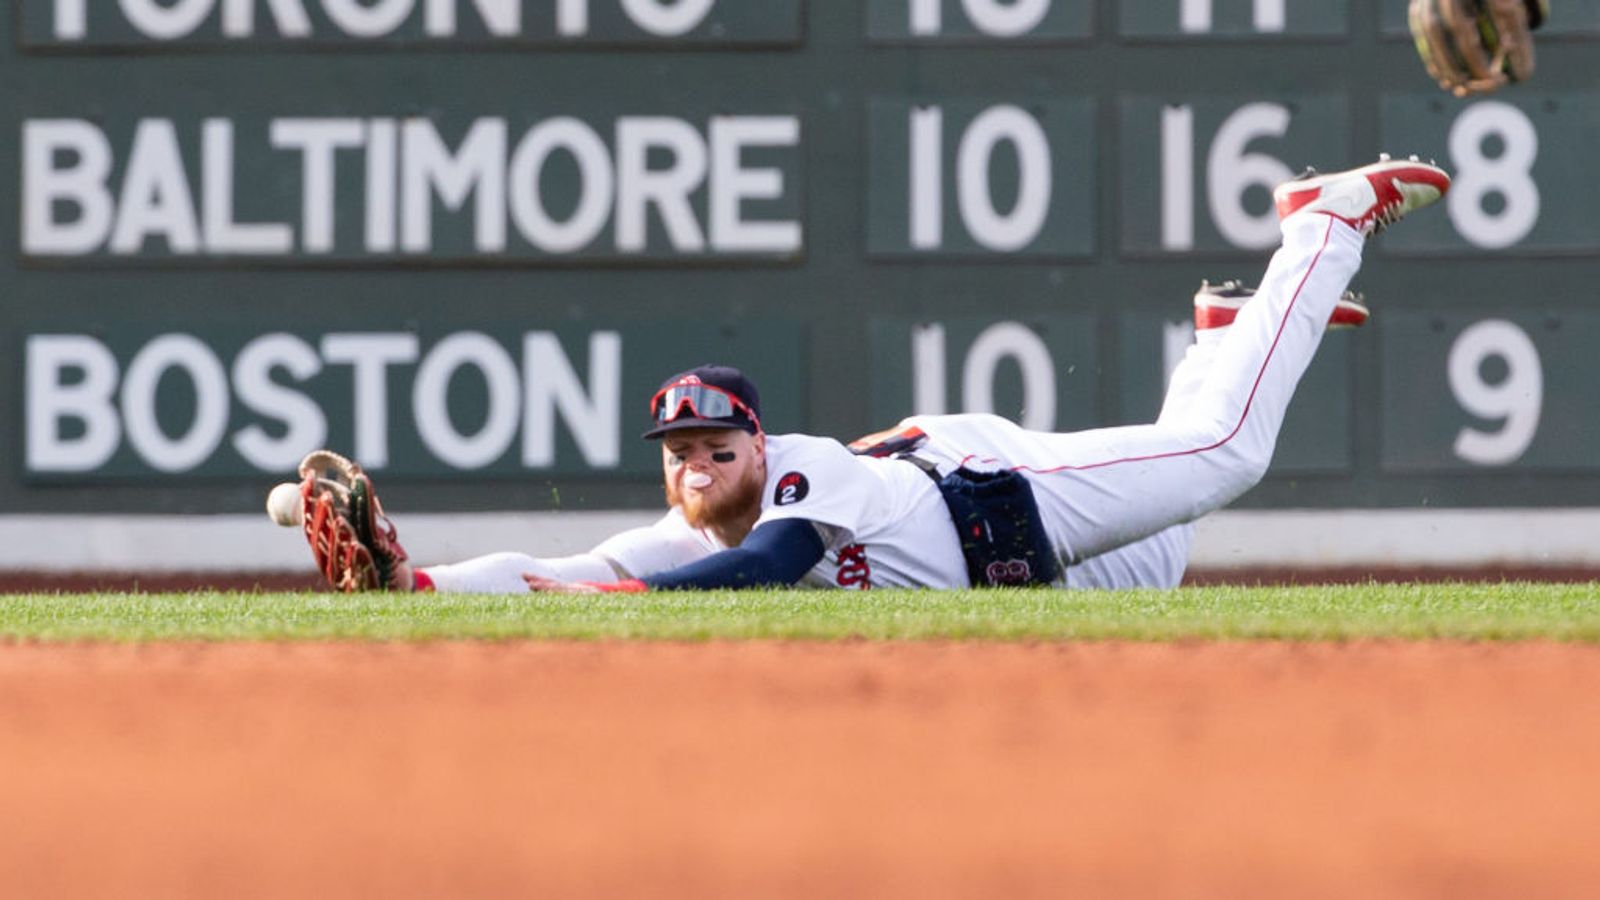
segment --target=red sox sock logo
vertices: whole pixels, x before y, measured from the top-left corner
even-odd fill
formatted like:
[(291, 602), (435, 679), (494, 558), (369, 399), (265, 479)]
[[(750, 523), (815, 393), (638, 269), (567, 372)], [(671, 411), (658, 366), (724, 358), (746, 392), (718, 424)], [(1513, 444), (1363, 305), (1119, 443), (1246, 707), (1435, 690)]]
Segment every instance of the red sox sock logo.
[(995, 585), (1020, 585), (1029, 583), (1031, 579), (1031, 568), (1027, 561), (1019, 559), (990, 562), (986, 568), (985, 574), (989, 583)]

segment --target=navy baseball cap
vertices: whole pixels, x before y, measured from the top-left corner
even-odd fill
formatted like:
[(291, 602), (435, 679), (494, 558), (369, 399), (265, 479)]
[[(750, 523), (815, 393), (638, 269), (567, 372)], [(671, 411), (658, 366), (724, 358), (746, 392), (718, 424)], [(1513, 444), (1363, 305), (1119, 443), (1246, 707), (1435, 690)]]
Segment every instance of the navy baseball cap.
[(656, 439), (673, 430), (692, 428), (717, 428), (740, 429), (753, 434), (761, 432), (759, 395), (755, 386), (740, 370), (729, 366), (703, 365), (668, 378), (650, 400), (650, 412), (654, 427), (641, 436), (646, 439)]

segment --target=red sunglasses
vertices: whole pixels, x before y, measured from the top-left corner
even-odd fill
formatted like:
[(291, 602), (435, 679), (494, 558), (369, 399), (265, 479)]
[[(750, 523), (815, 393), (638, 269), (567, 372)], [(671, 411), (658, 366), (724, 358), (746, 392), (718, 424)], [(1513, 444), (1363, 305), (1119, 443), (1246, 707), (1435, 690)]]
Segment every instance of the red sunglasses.
[(679, 419), (685, 406), (695, 418), (720, 419), (742, 414), (760, 429), (759, 419), (751, 408), (738, 398), (722, 388), (698, 382), (672, 384), (657, 392), (651, 399), (652, 416), (659, 426)]

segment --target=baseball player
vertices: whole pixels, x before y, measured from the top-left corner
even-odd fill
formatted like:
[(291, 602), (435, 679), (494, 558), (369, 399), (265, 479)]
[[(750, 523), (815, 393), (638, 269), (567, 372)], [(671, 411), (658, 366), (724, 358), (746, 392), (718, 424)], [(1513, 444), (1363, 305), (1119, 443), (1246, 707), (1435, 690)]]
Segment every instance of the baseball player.
[(1366, 238), (1446, 193), (1450, 176), (1432, 164), (1384, 157), (1376, 164), (1323, 176), (1310, 170), (1273, 192), (1284, 238), (1253, 295), (1233, 284), (1203, 289), (1196, 297), (1197, 338), (1173, 373), (1162, 409), (1155, 423), (1066, 433), (1031, 432), (997, 416), (976, 414), (917, 416), (846, 446), (829, 438), (763, 432), (757, 388), (736, 369), (708, 365), (670, 378), (651, 399), (652, 428), (643, 436), (660, 441), (669, 513), (653, 526), (624, 533), (579, 556), (543, 561), (521, 554), (497, 554), (451, 565), (412, 569), (357, 468), (351, 509), (306, 477), (306, 529), (322, 569), (336, 585), (469, 591), (630, 591), (793, 585), (842, 588), (1049, 585), (1064, 587), (1175, 586), (1186, 565), (1193, 521), (1239, 497), (1264, 475), (1293, 391), (1329, 324), (1361, 324), (1367, 309), (1344, 290), (1357, 270)]

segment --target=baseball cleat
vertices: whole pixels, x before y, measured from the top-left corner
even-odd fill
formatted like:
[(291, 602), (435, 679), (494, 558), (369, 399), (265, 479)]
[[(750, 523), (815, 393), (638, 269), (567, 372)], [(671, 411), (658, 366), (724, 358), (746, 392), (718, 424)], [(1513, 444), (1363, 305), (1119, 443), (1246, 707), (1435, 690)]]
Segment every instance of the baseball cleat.
[(1412, 156), (1407, 160), (1397, 162), (1384, 153), (1376, 163), (1347, 171), (1322, 175), (1311, 169), (1276, 188), (1273, 196), (1280, 219), (1301, 212), (1323, 213), (1345, 221), (1366, 237), (1377, 233), (1409, 213), (1435, 202), (1448, 190), (1451, 178), (1443, 169)]
[[(1195, 328), (1201, 330), (1224, 327), (1232, 324), (1241, 308), (1256, 293), (1255, 289), (1233, 280), (1214, 285), (1205, 280), (1194, 296)], [(1371, 315), (1362, 294), (1347, 290), (1339, 297), (1328, 322), (1328, 328), (1352, 328), (1362, 326)]]

